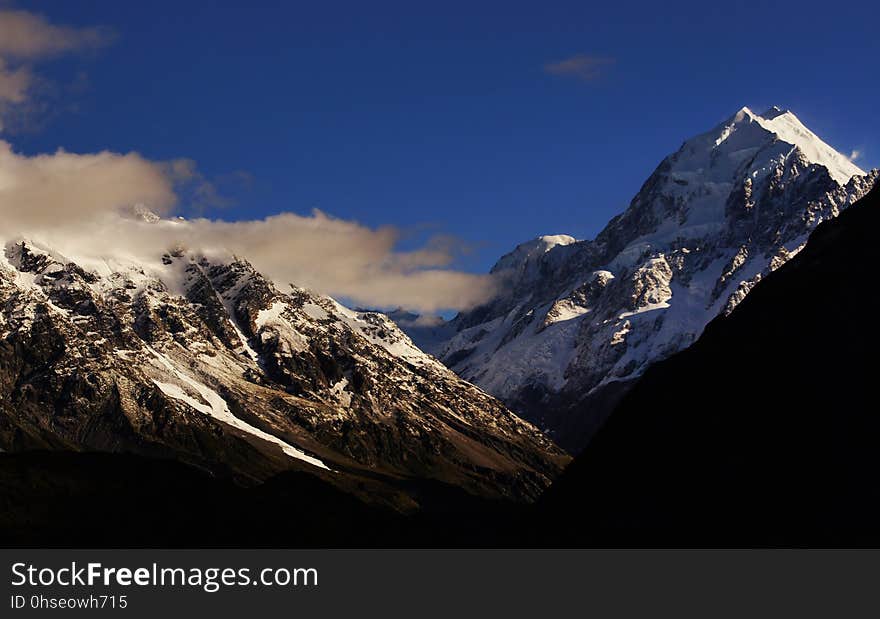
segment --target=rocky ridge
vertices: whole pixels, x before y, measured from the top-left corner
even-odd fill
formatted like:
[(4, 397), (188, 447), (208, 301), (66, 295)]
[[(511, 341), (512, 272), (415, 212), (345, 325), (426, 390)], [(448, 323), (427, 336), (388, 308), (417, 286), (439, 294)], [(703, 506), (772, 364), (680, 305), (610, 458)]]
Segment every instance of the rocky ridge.
[[(380, 314), (351, 311), (331, 299), (294, 287), (283, 293), (243, 259), (175, 250), (165, 254), (157, 267), (110, 260), (105, 268), (85, 267), (34, 242), (20, 239), (6, 243), (0, 262), (0, 448), (6, 451), (53, 449), (120, 452), (173, 458), (249, 485), (285, 470), (304, 470), (337, 483), (357, 478), (389, 481), (426, 478), (456, 485), (478, 495), (528, 500), (540, 493), (568, 459), (549, 439), (484, 392), (467, 383), (418, 348), (388, 318)], [(158, 225), (145, 219), (141, 225)]]

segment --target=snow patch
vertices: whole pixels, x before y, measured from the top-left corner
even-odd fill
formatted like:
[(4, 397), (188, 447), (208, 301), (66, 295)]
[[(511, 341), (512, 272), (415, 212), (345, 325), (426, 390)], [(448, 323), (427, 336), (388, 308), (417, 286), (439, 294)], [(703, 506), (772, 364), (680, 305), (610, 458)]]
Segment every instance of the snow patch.
[(286, 455), (323, 469), (330, 470), (321, 460), (311, 456), (280, 439), (251, 425), (232, 414), (226, 401), (215, 391), (178, 370), (168, 357), (148, 345), (147, 348), (159, 362), (163, 368), (172, 374), (180, 381), (194, 390), (202, 399), (204, 403), (193, 398), (178, 384), (153, 380), (159, 389), (169, 397), (185, 403), (194, 409), (218, 420), (237, 429), (279, 446)]
[(255, 323), (257, 329), (260, 329), (268, 324), (276, 324), (282, 321), (282, 312), (287, 308), (287, 303), (275, 300), (269, 308), (259, 311)]
[(618, 316), (618, 319), (624, 319), (660, 309), (668, 309), (670, 306), (669, 302), (665, 302), (653, 303), (649, 303), (635, 310), (622, 313)]
[(304, 303), (302, 308), (306, 315), (315, 320), (324, 320), (328, 318), (328, 314), (326, 310), (320, 306), (314, 303)]
[(352, 398), (352, 394), (344, 389), (348, 384), (348, 380), (344, 377), (339, 381), (333, 385), (330, 391), (338, 400), (342, 406), (346, 408), (350, 407)]

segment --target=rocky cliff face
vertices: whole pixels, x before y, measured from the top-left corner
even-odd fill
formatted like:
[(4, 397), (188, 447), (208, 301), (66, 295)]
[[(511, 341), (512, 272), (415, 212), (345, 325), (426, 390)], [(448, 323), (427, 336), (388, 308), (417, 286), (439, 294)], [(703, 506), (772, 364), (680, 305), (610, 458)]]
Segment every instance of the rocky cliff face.
[[(564, 447), (581, 449), (629, 383), (653, 363), (689, 346), (713, 317), (731, 311), (760, 279), (786, 262), (802, 248), (810, 232), (822, 221), (833, 217), (872, 188), (878, 173), (866, 174), (815, 136), (792, 113), (774, 108), (758, 116), (745, 107), (724, 123), (690, 140), (659, 164), (624, 213), (614, 218), (593, 241), (578, 241), (566, 236), (541, 237), (520, 246), (497, 263), (492, 272), (505, 281), (504, 293), (487, 305), (457, 316), (438, 339), (436, 327), (424, 345), (463, 377), (497, 396), (523, 416), (548, 430)], [(420, 342), (419, 329), (411, 330), (413, 337)]]
[(327, 298), (296, 288), (282, 293), (244, 260), (174, 251), (152, 266), (115, 261), (85, 266), (29, 241), (6, 242), (0, 262), (0, 448), (9, 452), (38, 448), (124, 452), (178, 459), (247, 484), (289, 469), (304, 470), (338, 483), (344, 479), (435, 480), (458, 485), (476, 494), (529, 500), (541, 492), (568, 458), (535, 428), (419, 350), (389, 319), (379, 314), (352, 311)]

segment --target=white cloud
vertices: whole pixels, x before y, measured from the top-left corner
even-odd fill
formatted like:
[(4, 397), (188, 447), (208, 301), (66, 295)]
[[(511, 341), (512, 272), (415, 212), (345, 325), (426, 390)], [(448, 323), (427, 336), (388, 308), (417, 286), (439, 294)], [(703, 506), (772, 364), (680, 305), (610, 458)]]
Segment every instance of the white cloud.
[(263, 219), (231, 222), (201, 218), (183, 221), (169, 218), (158, 224), (148, 224), (121, 214), (126, 208), (140, 203), (157, 212), (168, 214), (176, 203), (175, 184), (201, 178), (192, 161), (152, 162), (135, 153), (79, 155), (65, 152), (29, 157), (14, 153), (9, 143), (0, 140), (0, 217), (10, 238), (26, 237), (41, 241), (65, 255), (95, 261), (122, 256), (148, 263), (157, 263), (164, 252), (179, 247), (198, 253), (238, 255), (247, 259), (284, 289), (290, 283), (379, 308), (397, 306), (423, 311), (470, 308), (489, 299), (495, 291), (492, 278), (447, 269), (455, 257), (459, 245), (445, 238), (435, 238), (414, 251), (397, 251), (400, 232), (392, 227), (371, 228), (351, 221), (338, 219), (317, 211), (308, 216), (284, 213)]
[(124, 155), (106, 152), (88, 155), (77, 155), (60, 150), (53, 154), (28, 157), (14, 153), (9, 142), (0, 140), (0, 210), (6, 227), (39, 228), (49, 226), (64, 227), (116, 209), (123, 205), (141, 202), (150, 204), (160, 211), (166, 211), (176, 202), (172, 181), (161, 165), (146, 160), (135, 153)]
[(862, 151), (857, 149), (853, 149), (849, 155), (849, 159), (854, 162), (858, 159), (862, 157)]

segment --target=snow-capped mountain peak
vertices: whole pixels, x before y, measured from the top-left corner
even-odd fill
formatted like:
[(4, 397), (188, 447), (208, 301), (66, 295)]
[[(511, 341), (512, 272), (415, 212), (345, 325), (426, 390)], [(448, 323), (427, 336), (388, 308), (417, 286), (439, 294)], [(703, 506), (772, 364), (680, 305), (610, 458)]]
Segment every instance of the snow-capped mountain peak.
[(563, 234), (540, 236), (519, 245), (511, 252), (500, 259), (493, 268), (492, 272), (497, 272), (520, 268), (532, 261), (539, 258), (557, 246), (565, 246), (576, 242), (576, 238)]
[(119, 209), (119, 214), (124, 217), (133, 220), (152, 224), (160, 222), (162, 218), (161, 216), (150, 209), (145, 205), (141, 203), (137, 203), (130, 206)]
[(707, 132), (685, 141), (680, 149), (662, 161), (616, 225), (612, 225), (615, 240), (622, 243), (618, 250), (627, 249), (617, 259), (617, 267), (628, 264), (647, 248), (679, 239), (703, 238), (727, 229), (730, 223), (731, 200), (780, 187), (809, 168), (815, 168), (817, 181), (825, 170), (834, 184), (844, 186), (855, 176), (864, 176), (864, 172), (843, 155), (834, 150), (808, 129), (789, 111), (774, 107), (763, 114), (757, 114), (744, 106), (732, 116)]
[(543, 269), (541, 265), (552, 259), (551, 254), (555, 256), (558, 252), (552, 251), (570, 246), (577, 242), (575, 238), (562, 234), (541, 236), (521, 244), (512, 251), (501, 258), (492, 268), (490, 272), (499, 277), (509, 280), (518, 280), (521, 286), (524, 282), (543, 277)]
[(833, 149), (805, 126), (795, 114), (788, 110), (774, 106), (761, 114), (756, 114), (747, 107), (743, 107), (733, 116), (711, 132), (719, 134), (715, 144), (716, 147), (737, 131), (742, 130), (744, 126), (754, 125), (764, 130), (764, 134), (758, 131), (747, 132), (754, 143), (751, 148), (766, 146), (767, 133), (780, 142), (798, 148), (808, 162), (826, 167), (832, 178), (840, 184), (844, 184), (855, 175), (865, 175), (864, 171), (854, 164), (849, 158)]
[(871, 189), (878, 173), (866, 174), (804, 126), (792, 112), (774, 107), (759, 115), (745, 106), (722, 123), (690, 139), (660, 163), (623, 213), (612, 219), (594, 241), (576, 241), (568, 236), (541, 237), (520, 245), (499, 260), (491, 272), (505, 279), (501, 294), (485, 306), (460, 314), (443, 329), (433, 329), (431, 342), (412, 331), (415, 339), (460, 374), (508, 403), (518, 413), (552, 431), (563, 446), (579, 448), (610, 405), (597, 399), (639, 376), (652, 363), (690, 345), (714, 316), (731, 311), (758, 280), (797, 253), (817, 223), (836, 215)]
[(568, 245), (577, 241), (575, 238), (564, 234), (558, 234), (556, 235), (548, 235), (540, 236), (537, 240), (541, 242), (546, 252), (558, 245)]

